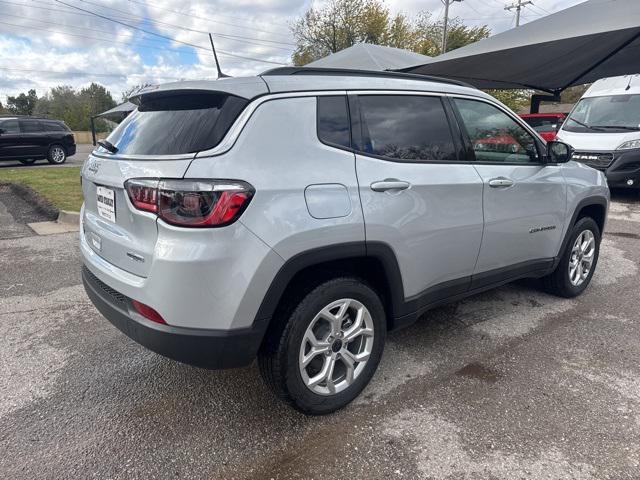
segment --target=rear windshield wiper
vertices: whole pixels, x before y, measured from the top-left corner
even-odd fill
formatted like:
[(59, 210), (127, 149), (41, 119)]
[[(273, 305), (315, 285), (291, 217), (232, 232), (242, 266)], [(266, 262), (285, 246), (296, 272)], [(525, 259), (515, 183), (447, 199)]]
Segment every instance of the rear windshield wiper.
[(580, 121), (579, 121), (572, 117), (567, 117), (567, 120), (570, 120), (576, 123), (581, 126), (582, 126), (591, 130), (598, 130), (599, 127), (594, 127)]
[(101, 140), (97, 142), (98, 145), (103, 148), (114, 154), (118, 151), (118, 148), (106, 140)]
[(593, 126), (590, 128), (609, 129), (619, 129), (623, 130), (636, 131), (640, 130), (640, 128), (638, 127), (629, 126), (613, 125), (596, 125), (598, 126)]

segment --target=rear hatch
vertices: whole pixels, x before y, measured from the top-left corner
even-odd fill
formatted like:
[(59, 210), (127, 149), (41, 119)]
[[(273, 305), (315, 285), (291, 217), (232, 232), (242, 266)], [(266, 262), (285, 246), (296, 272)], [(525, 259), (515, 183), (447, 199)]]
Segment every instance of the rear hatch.
[(125, 186), (125, 181), (132, 179), (182, 179), (196, 153), (216, 147), (250, 100), (227, 92), (186, 89), (163, 89), (137, 97), (138, 109), (131, 113), (89, 157), (82, 168), (82, 186), (84, 198), (83, 228), (87, 243), (98, 255), (111, 264), (135, 275), (146, 277), (150, 270), (158, 234), (156, 214), (134, 207)]

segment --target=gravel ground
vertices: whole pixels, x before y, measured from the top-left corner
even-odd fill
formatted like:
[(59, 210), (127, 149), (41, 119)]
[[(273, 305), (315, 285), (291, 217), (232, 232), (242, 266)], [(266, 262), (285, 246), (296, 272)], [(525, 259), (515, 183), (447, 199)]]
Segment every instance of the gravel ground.
[(0, 239), (0, 477), (10, 479), (111, 478), (340, 479), (344, 478), (453, 479), (640, 479), (640, 325), (638, 321), (640, 242), (640, 200), (625, 195), (614, 202), (595, 278), (584, 296), (569, 301), (541, 293), (533, 281), (511, 285), (429, 312), (421, 322), (389, 336), (381, 368), (358, 401), (336, 415), (308, 418), (278, 403), (263, 385), (255, 366), (235, 371), (207, 371), (178, 364), (143, 349), (118, 332), (94, 310), (80, 285), (76, 234)]

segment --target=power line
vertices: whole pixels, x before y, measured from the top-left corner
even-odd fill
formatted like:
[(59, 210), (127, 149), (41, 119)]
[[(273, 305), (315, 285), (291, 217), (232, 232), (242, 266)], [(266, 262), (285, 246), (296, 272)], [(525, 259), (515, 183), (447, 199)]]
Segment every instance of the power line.
[[(272, 47), (269, 44), (295, 46), (293, 43), (256, 37), (251, 37), (233, 34), (212, 33), (213, 35), (220, 38), (232, 40), (241, 43), (254, 44), (260, 46)], [(126, 16), (112, 15), (112, 18), (116, 19), (125, 20), (136, 19), (143, 23), (154, 25), (155, 24), (197, 33), (208, 34), (209, 32), (160, 21), (156, 21), (143, 17), (132, 14), (127, 14)], [(6, 0), (0, 0), (1, 3), (18, 6), (54, 12), (96, 18), (92, 14), (75, 11), (64, 7), (51, 8), (14, 2)], [(31, 1), (46, 5), (54, 6), (47, 2), (36, 0)], [(280, 47), (273, 47), (288, 51), (292, 50)]]
[(4, 67), (0, 67), (0, 70), (33, 73), (49, 73), (61, 75), (82, 75), (91, 76), (114, 77), (122, 77), (126, 78), (133, 75), (152, 77), (175, 80), (183, 80), (184, 78), (153, 74), (133, 73), (120, 74), (106, 73), (98, 73), (82, 71), (56, 71), (52, 70), (30, 69), (24, 69)]
[[(57, 26), (61, 26), (67, 28), (86, 30), (93, 32), (98, 32), (113, 35), (113, 31), (97, 30), (95, 28), (79, 27), (81, 26), (69, 25), (64, 23), (54, 22), (37, 19), (30, 17), (21, 15), (17, 15), (5, 13), (4, 16), (8, 16), (16, 18), (38, 22)], [(292, 50), (284, 47), (274, 46), (268, 45), (269, 48), (273, 48), (283, 50), (289, 52)], [(162, 42), (163, 40), (151, 38), (145, 38), (146, 41), (155, 42)], [(248, 41), (243, 41), (243, 43), (247, 43), (254, 44), (258, 46), (268, 46)], [(136, 43), (135, 46), (138, 46), (142, 44)], [(64, 32), (55, 32), (58, 33), (66, 33)], [(164, 47), (169, 49), (172, 47)], [(228, 39), (233, 41), (235, 39)], [(209, 33), (207, 32), (201, 32), (204, 33)]]
[[(202, 31), (187, 27), (180, 26), (173, 24), (169, 24), (165, 22), (154, 21), (132, 14), (128, 11), (105, 5), (87, 0), (78, 0), (78, 1), (104, 9), (119, 12), (125, 14), (129, 18), (135, 18), (148, 20), (151, 23), (161, 23), (185, 30), (201, 33), (208, 34), (208, 31)], [(245, 27), (207, 19), (209, 21), (244, 29), (250, 29), (249, 27)], [(274, 33), (278, 35), (284, 35), (279, 33), (261, 30), (251, 29), (253, 31), (262, 31), (265, 33)], [(260, 38), (252, 37), (244, 37), (236, 36), (240, 38), (250, 38), (256, 40), (261, 40)], [(196, 17), (192, 15), (182, 14), (189, 16), (202, 19), (201, 17)], [(180, 12), (174, 11), (175, 14)], [(289, 45), (295, 46), (294, 45), (289, 43)]]
[[(128, 42), (96, 37), (74, 33), (66, 32), (58, 30), (54, 30), (42, 27), (34, 26), (29, 26), (28, 28), (33, 30), (44, 31), (52, 33), (59, 34), (66, 36), (89, 39), (105, 43), (114, 44), (119, 44), (131, 46), (129, 42)], [(197, 55), (197, 53), (192, 51), (181, 51), (168, 47), (153, 46), (140, 44), (136, 44), (137, 48), (152, 49), (164, 51), (169, 50), (173, 51), (177, 53), (193, 55)], [(24, 28), (24, 25), (9, 23), (0, 21), (0, 25), (5, 25), (20, 28)]]
[[(224, 22), (207, 17), (198, 16), (193, 14), (171, 9), (165, 7), (161, 7), (150, 2), (143, 2), (135, 0), (128, 0), (129, 2), (151, 7), (156, 9), (173, 13), (198, 19), (208, 21), (238, 28), (247, 29), (254, 31), (260, 31), (264, 33), (270, 33), (285, 36), (289, 36), (286, 34), (271, 30), (262, 30), (250, 27), (242, 26), (225, 22)], [(234, 18), (240, 18), (239, 16)], [(78, 0), (81, 1), (86, 1), (84, 0)]]
[[(71, 5), (61, 0), (53, 0), (56, 2), (65, 6), (79, 10), (130, 28), (174, 42), (200, 49), (209, 51), (209, 49), (205, 47), (180, 40), (135, 26), (106, 16), (77, 6)], [(253, 57), (243, 56), (220, 50), (219, 53), (224, 54), (228, 56), (270, 64), (287, 65), (283, 63), (259, 59)]]

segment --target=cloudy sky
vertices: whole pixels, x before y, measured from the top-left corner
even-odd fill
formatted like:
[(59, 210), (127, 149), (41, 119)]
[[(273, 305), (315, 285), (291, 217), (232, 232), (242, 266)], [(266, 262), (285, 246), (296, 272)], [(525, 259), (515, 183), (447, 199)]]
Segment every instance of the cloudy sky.
[[(142, 83), (162, 83), (184, 78), (216, 78), (207, 33), (212, 31), (224, 71), (234, 76), (254, 74), (290, 61), (293, 41), (288, 24), (311, 6), (322, 4), (308, 0), (0, 0), (0, 101), (5, 102), (6, 97), (34, 88), (40, 96), (53, 86), (64, 84), (81, 87), (95, 81), (106, 86), (117, 100), (128, 87)], [(449, 16), (457, 16), (472, 25), (488, 24), (494, 34), (513, 27), (515, 14), (504, 10), (504, 5), (512, 0), (466, 0), (452, 5)], [(437, 18), (442, 18), (443, 6), (440, 0), (385, 0), (392, 12), (403, 12), (411, 16), (423, 11), (429, 11)], [(583, 0), (535, 0), (533, 6), (524, 7), (521, 23), (525, 23), (576, 4)]]

